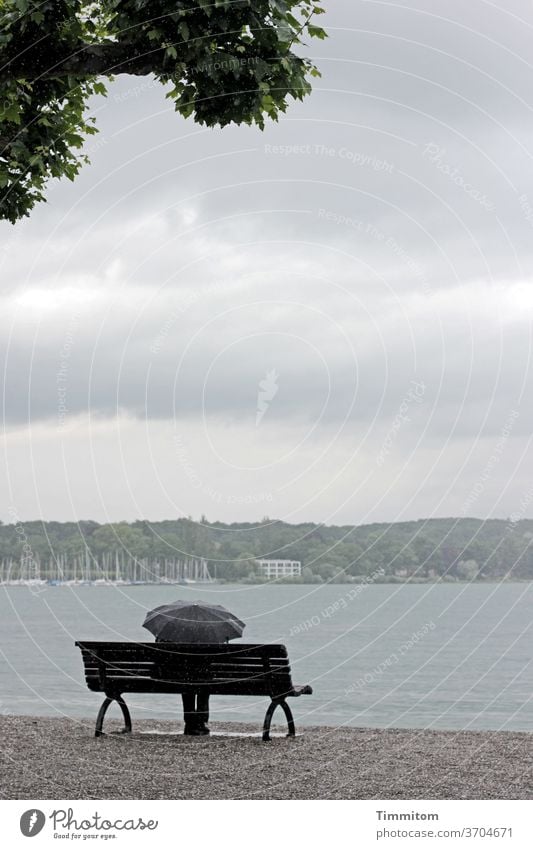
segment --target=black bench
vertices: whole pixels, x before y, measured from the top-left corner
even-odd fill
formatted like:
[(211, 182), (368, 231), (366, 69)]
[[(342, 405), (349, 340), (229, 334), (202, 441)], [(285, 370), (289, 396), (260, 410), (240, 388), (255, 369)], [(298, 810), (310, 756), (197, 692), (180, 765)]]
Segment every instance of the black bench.
[(285, 699), (313, 693), (311, 686), (296, 686), (292, 683), (290, 666), (285, 646), (277, 644), (182, 644), (178, 643), (84, 642), (79, 641), (75, 643), (81, 650), (84, 664), (86, 681), (90, 690), (105, 693), (106, 697), (99, 711), (94, 736), (101, 737), (104, 717), (113, 700), (121, 707), (125, 725), (122, 734), (131, 732), (131, 717), (123, 697), (124, 693), (161, 693), (178, 694), (201, 691), (210, 695), (228, 695), (269, 696), (271, 700), (264, 719), (263, 740), (269, 742), (272, 717), (277, 707), (281, 707), (287, 719), (289, 737), (295, 737), (294, 717)]

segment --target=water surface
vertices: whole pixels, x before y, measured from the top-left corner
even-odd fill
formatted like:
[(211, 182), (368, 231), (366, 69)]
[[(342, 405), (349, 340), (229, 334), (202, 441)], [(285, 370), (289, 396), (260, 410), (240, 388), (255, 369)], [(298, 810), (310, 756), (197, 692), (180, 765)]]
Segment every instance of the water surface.
[[(297, 723), (397, 727), (533, 730), (532, 602), (533, 584), (442, 585), (214, 586), (204, 589), (195, 586), (49, 587), (38, 593), (26, 587), (0, 587), (0, 713), (79, 717), (95, 715), (101, 699), (86, 689), (79, 649), (74, 646), (75, 639), (149, 641), (151, 637), (141, 626), (146, 610), (176, 598), (211, 600), (228, 607), (247, 623), (244, 642), (284, 642), (288, 647), (295, 683), (312, 683), (314, 696), (291, 700)], [(216, 719), (262, 722), (267, 699), (212, 697), (212, 716)], [(180, 713), (179, 699), (169, 695), (132, 696), (128, 699), (134, 718), (174, 718)]]

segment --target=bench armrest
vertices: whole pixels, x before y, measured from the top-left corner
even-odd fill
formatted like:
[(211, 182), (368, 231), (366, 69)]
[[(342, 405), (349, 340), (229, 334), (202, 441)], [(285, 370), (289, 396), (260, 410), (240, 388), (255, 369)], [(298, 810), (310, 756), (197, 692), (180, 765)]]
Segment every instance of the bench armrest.
[(310, 685), (295, 685), (293, 688), (293, 695), (297, 697), (301, 695), (306, 695), (306, 694), (310, 695), (314, 692)]

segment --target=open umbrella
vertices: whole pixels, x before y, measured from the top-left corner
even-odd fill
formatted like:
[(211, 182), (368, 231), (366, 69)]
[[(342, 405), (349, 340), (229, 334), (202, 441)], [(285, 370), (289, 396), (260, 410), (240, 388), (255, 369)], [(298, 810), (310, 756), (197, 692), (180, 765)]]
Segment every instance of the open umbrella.
[(171, 642), (196, 643), (222, 643), (229, 639), (242, 636), (245, 624), (223, 606), (214, 604), (178, 600), (176, 602), (159, 606), (147, 614), (143, 626), (160, 640)]

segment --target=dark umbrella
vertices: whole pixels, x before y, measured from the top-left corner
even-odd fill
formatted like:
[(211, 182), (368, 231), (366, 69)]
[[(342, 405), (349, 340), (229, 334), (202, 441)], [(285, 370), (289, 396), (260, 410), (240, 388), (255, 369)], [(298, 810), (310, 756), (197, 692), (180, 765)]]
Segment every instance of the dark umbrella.
[(221, 643), (229, 639), (242, 636), (245, 624), (224, 607), (220, 605), (197, 602), (192, 603), (187, 601), (178, 600), (176, 602), (159, 606), (147, 614), (143, 626), (149, 630), (159, 640), (170, 642), (197, 643)]

